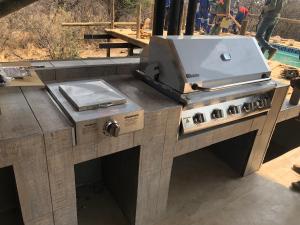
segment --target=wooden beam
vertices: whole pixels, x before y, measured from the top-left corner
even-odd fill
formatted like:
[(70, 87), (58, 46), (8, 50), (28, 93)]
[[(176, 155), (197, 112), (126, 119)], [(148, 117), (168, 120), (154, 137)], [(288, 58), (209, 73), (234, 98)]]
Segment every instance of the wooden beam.
[(153, 30), (153, 26), (154, 12), (154, 2), (152, 2), (151, 5), (151, 20), (150, 29)]
[[(105, 26), (113, 24), (110, 22), (73, 22), (71, 23), (63, 23), (60, 25), (65, 26)], [(114, 22), (114, 26), (132, 26), (136, 25), (136, 22)]]
[(231, 4), (231, 0), (225, 0), (226, 14), (226, 15), (230, 15)]
[(110, 39), (114, 38), (114, 37), (108, 34), (84, 34), (84, 39), (87, 40), (93, 40)]
[(240, 30), (240, 35), (245, 35), (247, 30), (248, 24), (249, 21), (247, 20), (243, 20), (242, 23)]
[(111, 0), (111, 8), (112, 6), (111, 13), (111, 29), (114, 29), (115, 25), (115, 7), (114, 0)]
[(181, 25), (181, 30), (185, 30), (187, 18), (187, 11), (188, 9), (187, 2), (184, 2), (183, 13)]
[[(105, 32), (115, 37), (116, 38), (121, 39), (129, 43), (131, 43), (141, 48), (148, 46), (149, 42), (149, 39), (136, 39), (134, 34), (132, 35), (128, 34), (126, 31), (118, 29), (105, 29)], [(132, 33), (131, 29), (130, 32), (131, 33)]]
[(137, 21), (136, 26), (137, 24), (137, 29), (136, 38), (139, 39), (140, 37), (141, 21), (142, 5), (140, 1), (139, 2), (137, 8)]
[[(280, 21), (292, 24), (296, 24), (298, 25), (300, 24), (300, 20), (296, 19), (284, 18), (280, 17), (279, 20)], [(250, 14), (247, 16), (255, 18), (259, 18), (261, 16), (259, 15), (254, 14)]]
[(239, 23), (235, 18), (235, 17), (230, 14), (229, 15), (229, 16), (236, 25), (240, 31), (241, 27), (241, 23), (240, 25)]
[(116, 42), (108, 42), (106, 43), (101, 43), (99, 44), (99, 48), (107, 49), (112, 48), (138, 48), (138, 47), (132, 44), (125, 42), (120, 42), (122, 43)]

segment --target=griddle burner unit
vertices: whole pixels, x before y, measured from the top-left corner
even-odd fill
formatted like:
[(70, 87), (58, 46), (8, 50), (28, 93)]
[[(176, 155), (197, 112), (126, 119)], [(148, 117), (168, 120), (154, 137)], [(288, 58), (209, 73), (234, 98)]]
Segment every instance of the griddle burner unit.
[(120, 135), (143, 129), (144, 123), (144, 110), (119, 91), (103, 80), (88, 80), (84, 81), (73, 81), (61, 83), (53, 83), (47, 85), (49, 92), (55, 101), (60, 107), (65, 114), (75, 125), (76, 141), (77, 144), (88, 143), (103, 138), (106, 136), (116, 137)]

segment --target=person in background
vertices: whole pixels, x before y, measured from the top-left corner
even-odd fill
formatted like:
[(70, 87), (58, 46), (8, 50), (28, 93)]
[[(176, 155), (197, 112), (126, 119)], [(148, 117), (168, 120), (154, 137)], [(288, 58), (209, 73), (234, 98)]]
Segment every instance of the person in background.
[(209, 23), (210, 27), (211, 25), (211, 23), (212, 25), (214, 21), (217, 13), (217, 1), (215, 0), (211, 0), (210, 3), (210, 10)]
[(263, 53), (268, 52), (268, 59), (271, 59), (275, 54), (277, 50), (269, 44), (269, 41), (274, 29), (276, 26), (282, 9), (287, 2), (289, 0), (267, 0), (265, 5), (262, 10), (261, 16), (261, 20), (259, 22), (257, 26), (257, 29), (256, 38), (260, 46)]
[[(242, 6), (240, 7), (239, 8), (239, 9), (235, 17), (235, 19), (240, 25), (244, 19), (248, 16), (249, 12), (249, 11), (246, 7)], [(237, 26), (234, 22), (232, 29), (233, 27), (233, 31), (235, 35), (236, 34), (238, 33), (237, 28)]]
[[(216, 16), (214, 25), (213, 26), (211, 29), (209, 34), (212, 35), (219, 35), (221, 32), (222, 31), (221, 24), (224, 17), (225, 16)], [(225, 14), (226, 12), (226, 6), (224, 0), (218, 0), (216, 1), (217, 5), (216, 10), (216, 14)]]
[(171, 4), (172, 0), (166, 0), (165, 3), (165, 11), (164, 26), (164, 30), (167, 30), (168, 28), (169, 16)]
[(232, 14), (232, 15), (236, 15), (238, 13), (240, 6), (240, 1), (238, 0), (231, 0), (231, 9), (233, 13)]
[(200, 3), (199, 6), (198, 14), (199, 18), (198, 22), (200, 26), (196, 28), (200, 29), (201, 28), (207, 33), (209, 32), (209, 28), (208, 24), (209, 22), (209, 18), (210, 4), (209, 0), (200, 0), (199, 3)]

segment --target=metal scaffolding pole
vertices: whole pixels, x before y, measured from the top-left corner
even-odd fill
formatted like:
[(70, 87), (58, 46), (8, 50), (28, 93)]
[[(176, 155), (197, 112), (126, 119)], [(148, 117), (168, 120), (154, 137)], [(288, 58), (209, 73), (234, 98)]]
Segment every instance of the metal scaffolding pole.
[(155, 0), (154, 11), (153, 26), (152, 35), (163, 35), (164, 27), (165, 8), (165, 0)]
[(173, 0), (171, 4), (169, 20), (168, 29), (168, 35), (177, 35), (179, 34), (180, 20), (180, 16), (183, 14), (181, 13), (183, 6), (183, 0)]
[(189, 0), (188, 9), (186, 24), (185, 36), (186, 35), (193, 35), (194, 33), (195, 19), (196, 15), (197, 1), (198, 0)]

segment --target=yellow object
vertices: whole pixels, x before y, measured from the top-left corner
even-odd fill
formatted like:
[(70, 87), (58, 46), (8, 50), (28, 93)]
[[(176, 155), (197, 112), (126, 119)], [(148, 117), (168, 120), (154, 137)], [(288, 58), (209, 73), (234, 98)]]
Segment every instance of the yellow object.
[(221, 28), (225, 28), (228, 29), (231, 23), (231, 20), (228, 18), (223, 18), (221, 24), (220, 23)]

